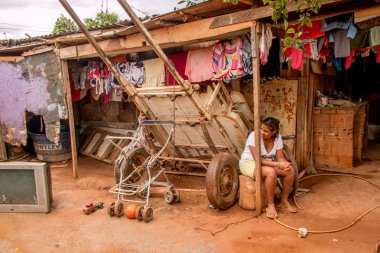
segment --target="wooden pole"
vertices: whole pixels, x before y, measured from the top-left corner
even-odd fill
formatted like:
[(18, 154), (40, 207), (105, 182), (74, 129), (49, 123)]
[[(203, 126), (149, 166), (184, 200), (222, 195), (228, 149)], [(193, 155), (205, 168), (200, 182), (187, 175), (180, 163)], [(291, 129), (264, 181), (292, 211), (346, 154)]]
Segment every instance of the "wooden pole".
[(258, 217), (261, 213), (262, 205), (262, 198), (261, 191), (262, 193), (261, 181), (262, 183), (261, 176), (261, 126), (260, 103), (260, 72), (259, 49), (258, 45), (259, 41), (258, 31), (260, 27), (260, 23), (254, 22), (251, 27), (251, 46), (252, 56), (253, 78), (253, 86), (254, 118), (255, 144), (255, 171), (256, 193), (256, 214)]
[(72, 99), (71, 94), (71, 90), (69, 78), (69, 73), (67, 61), (62, 61), (61, 69), (62, 73), (62, 81), (64, 86), (66, 102), (66, 105), (68, 109), (69, 124), (70, 134), (71, 150), (72, 156), (72, 160), (73, 178), (76, 179), (78, 178), (77, 152), (76, 142), (75, 127), (73, 112)]

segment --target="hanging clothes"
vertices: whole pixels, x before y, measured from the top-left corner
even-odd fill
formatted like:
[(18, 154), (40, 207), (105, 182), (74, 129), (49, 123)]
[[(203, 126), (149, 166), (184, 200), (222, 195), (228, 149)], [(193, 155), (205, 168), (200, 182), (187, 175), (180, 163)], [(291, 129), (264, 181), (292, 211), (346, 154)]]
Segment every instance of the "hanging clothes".
[(334, 51), (335, 57), (340, 58), (348, 57), (350, 54), (350, 48), (351, 50), (350, 43), (350, 39), (347, 35), (348, 31), (347, 29), (342, 29), (344, 30), (338, 30), (333, 32), (332, 35), (334, 39)]
[(345, 64), (345, 68), (346, 70), (350, 68), (352, 63), (352, 60), (355, 54), (355, 50), (351, 50), (350, 52), (350, 56), (346, 58)]
[[(306, 26), (308, 25), (303, 25), (302, 29), (303, 31), (302, 35), (298, 38), (301, 39), (316, 39), (324, 36), (325, 34), (321, 29), (322, 24), (322, 20), (315, 20), (317, 21), (312, 21), (312, 27)], [(289, 25), (289, 28), (293, 28), (295, 31), (295, 33), (298, 33), (298, 25)]]
[(369, 47), (370, 45), (369, 36), (370, 38), (370, 30), (366, 29), (368, 30), (364, 30), (357, 32), (357, 33), (354, 39), (351, 40), (351, 49), (356, 49)]
[(341, 71), (342, 69), (341, 62), (341, 58), (336, 58), (338, 57), (333, 56), (333, 61), (335, 66), (337, 70), (337, 71)]
[(80, 71), (80, 87), (81, 89), (85, 89), (86, 87), (85, 88), (85, 83), (87, 79), (87, 66), (83, 66)]
[(150, 87), (160, 87), (165, 86), (165, 72), (164, 65), (161, 59), (159, 58), (155, 58), (157, 59), (153, 59), (144, 61), (145, 72), (145, 76), (143, 84), (142, 82), (142, 86), (143, 88)]
[(380, 44), (380, 26), (376, 26), (378, 27), (374, 27), (370, 29), (370, 35), (369, 42), (370, 46), (375, 46)]
[[(74, 82), (75, 84), (73, 77), (74, 77), (73, 75), (73, 71), (69, 71), (69, 78), (71, 94), (72, 101), (79, 101), (81, 98), (81, 91), (79, 89), (75, 89), (75, 85)], [(72, 68), (71, 70), (73, 70)]]
[(250, 34), (247, 34), (243, 36), (242, 56), (242, 62), (244, 71), (244, 75), (251, 74), (253, 74), (252, 58), (252, 54), (251, 43)]
[(379, 63), (380, 63), (380, 45), (378, 45), (377, 48), (376, 62)]
[(262, 34), (260, 38), (259, 43), (260, 61), (262, 65), (265, 65), (267, 63), (268, 59), (269, 51), (272, 44), (273, 35), (271, 29), (271, 25), (267, 24), (266, 25), (262, 24)]
[(348, 29), (348, 33), (347, 34), (350, 39), (354, 38), (356, 33), (357, 29), (354, 25), (354, 15), (351, 13), (345, 13), (347, 14), (343, 14), (336, 16), (328, 18), (322, 20), (321, 27), (321, 31), (326, 32), (328, 32), (337, 29)]
[(303, 50), (299, 49), (301, 48), (296, 48), (295, 47), (291, 48), (291, 67), (296, 70), (302, 71), (303, 65)]
[(126, 63), (121, 63), (117, 65), (118, 69), (121, 74), (126, 80), (129, 83), (135, 86), (140, 87), (144, 81), (144, 73), (145, 71), (143, 62), (124, 62)]
[(187, 60), (185, 71), (185, 74), (190, 82), (201, 82), (206, 80), (210, 80), (213, 76), (213, 66), (212, 61), (213, 51), (213, 47), (200, 48), (202, 49), (192, 50), (188, 51)]
[(244, 70), (242, 62), (242, 48), (243, 44), (241, 38), (236, 38), (229, 41), (226, 41), (215, 44), (213, 48), (213, 55), (212, 59), (213, 65), (213, 72), (214, 78), (218, 79), (222, 79), (226, 82), (228, 82), (232, 79), (240, 77), (244, 74)]
[[(172, 54), (168, 56), (168, 59), (172, 62), (180, 76), (185, 80), (187, 80), (187, 76), (185, 74), (186, 65), (187, 61), (187, 56), (188, 52), (179, 52), (181, 53)], [(177, 81), (175, 79), (173, 75), (172, 75), (167, 67), (165, 67), (165, 86), (174, 86), (179, 85)]]

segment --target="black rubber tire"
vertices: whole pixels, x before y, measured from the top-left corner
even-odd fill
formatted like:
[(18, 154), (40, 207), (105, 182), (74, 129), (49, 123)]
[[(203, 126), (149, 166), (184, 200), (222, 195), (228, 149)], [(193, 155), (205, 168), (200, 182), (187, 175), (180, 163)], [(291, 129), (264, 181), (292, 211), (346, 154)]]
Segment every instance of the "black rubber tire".
[(239, 175), (238, 162), (234, 156), (228, 153), (219, 153), (214, 156), (209, 165), (206, 175), (206, 190), (208, 198), (211, 204), (215, 207), (219, 209), (227, 209), (234, 205), (236, 201), (239, 188), (239, 182), (238, 177)]
[(174, 203), (175, 199), (175, 197), (174, 192), (173, 192), (169, 190), (168, 190), (164, 192), (164, 198), (166, 202), (166, 203), (170, 204)]
[(143, 219), (142, 215), (143, 213), (144, 207), (145, 206), (141, 205), (136, 209), (136, 218), (138, 221), (142, 221)]
[(179, 203), (180, 201), (180, 195), (179, 190), (178, 192), (175, 188), (173, 191), (174, 195), (174, 201), (175, 203)]
[[(284, 144), (284, 148), (283, 149), (285, 157), (288, 161), (290, 161), (294, 170), (294, 180), (292, 190), (289, 195), (289, 197), (293, 197), (296, 193), (299, 185), (299, 178), (298, 167), (294, 156), (292, 152), (288, 146)], [(282, 190), (282, 187), (281, 188)]]
[(111, 217), (115, 216), (115, 211), (114, 213), (115, 209), (115, 202), (112, 202), (107, 211), (108, 215)]
[(120, 201), (116, 201), (115, 204), (114, 210), (115, 216), (120, 217), (124, 215), (124, 204)]
[(145, 205), (142, 215), (142, 217), (145, 222), (150, 222), (153, 218), (153, 211), (152, 207), (146, 206)]
[[(121, 154), (119, 157), (115, 163), (114, 170), (114, 176), (116, 184), (120, 183), (120, 180), (121, 170), (123, 170), (123, 179), (127, 177), (130, 173), (134, 171), (133, 162), (137, 166), (141, 166), (144, 162), (148, 156), (148, 153), (142, 148), (136, 148), (129, 150), (125, 156), (124, 157), (120, 157), (120, 156), (124, 156)], [(131, 177), (128, 181), (128, 183), (134, 183), (138, 182), (141, 178), (137, 177)]]

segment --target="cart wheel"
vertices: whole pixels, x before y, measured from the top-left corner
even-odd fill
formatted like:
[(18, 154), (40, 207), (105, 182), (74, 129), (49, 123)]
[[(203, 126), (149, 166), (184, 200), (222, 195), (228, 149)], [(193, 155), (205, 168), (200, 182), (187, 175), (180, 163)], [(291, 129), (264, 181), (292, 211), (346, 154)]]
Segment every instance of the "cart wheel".
[(108, 215), (111, 217), (115, 216), (115, 202), (112, 202), (107, 211)]
[(136, 210), (136, 218), (138, 221), (142, 221), (143, 219), (143, 218), (142, 214), (143, 216), (144, 206), (143, 205), (139, 206)]
[(166, 203), (170, 204), (174, 203), (175, 199), (175, 195), (172, 191), (168, 190), (169, 191), (165, 191), (164, 194), (164, 198), (166, 202)]
[(207, 195), (209, 200), (212, 205), (219, 209), (226, 209), (230, 208), (234, 204), (236, 200), (239, 187), (238, 172), (238, 162), (232, 154), (226, 153), (218, 153), (212, 159), (208, 168), (206, 176), (206, 189)]
[(124, 206), (122, 202), (118, 201), (116, 201), (115, 204), (114, 212), (117, 217), (119, 217), (123, 216), (124, 212)]
[[(298, 169), (296, 161), (293, 154), (290, 149), (287, 145), (284, 145), (284, 154), (286, 159), (291, 162), (294, 172), (294, 180), (292, 190), (289, 195), (289, 197), (293, 197), (296, 193), (299, 185), (299, 180)], [(282, 191), (282, 183), (280, 182), (279, 184)]]
[(142, 214), (142, 217), (145, 222), (150, 222), (153, 218), (153, 211), (152, 207), (150, 207), (146, 206), (146, 208), (145, 206)]
[[(138, 190), (137, 195), (139, 198), (146, 199), (147, 197), (148, 189), (147, 187), (141, 191), (139, 191)], [(143, 180), (140, 185), (141, 187), (149, 181), (147, 180)]]
[(174, 201), (175, 203), (179, 203), (180, 201), (180, 193), (175, 189), (173, 190), (174, 196)]
[[(129, 174), (135, 170), (135, 167), (141, 167), (141, 169), (135, 173), (133, 175), (128, 181), (130, 183), (135, 183), (141, 179), (141, 176), (143, 172), (143, 170), (142, 166), (148, 156), (148, 153), (142, 148), (133, 148), (135, 149), (130, 149), (124, 156), (120, 163), (116, 162), (115, 164), (114, 171), (114, 175), (116, 183), (120, 183), (120, 179), (121, 171), (123, 171), (123, 179), (125, 179)], [(124, 155), (122, 154), (121, 154), (118, 159), (122, 156)]]

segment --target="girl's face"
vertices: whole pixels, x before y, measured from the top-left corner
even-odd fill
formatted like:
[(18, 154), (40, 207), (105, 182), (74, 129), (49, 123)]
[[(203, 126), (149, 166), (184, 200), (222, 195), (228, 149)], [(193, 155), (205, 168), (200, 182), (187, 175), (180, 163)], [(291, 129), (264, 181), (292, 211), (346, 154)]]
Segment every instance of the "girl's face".
[(261, 127), (261, 133), (263, 140), (267, 140), (272, 138), (276, 135), (277, 131), (276, 130), (272, 131), (269, 127), (264, 124), (262, 124)]

